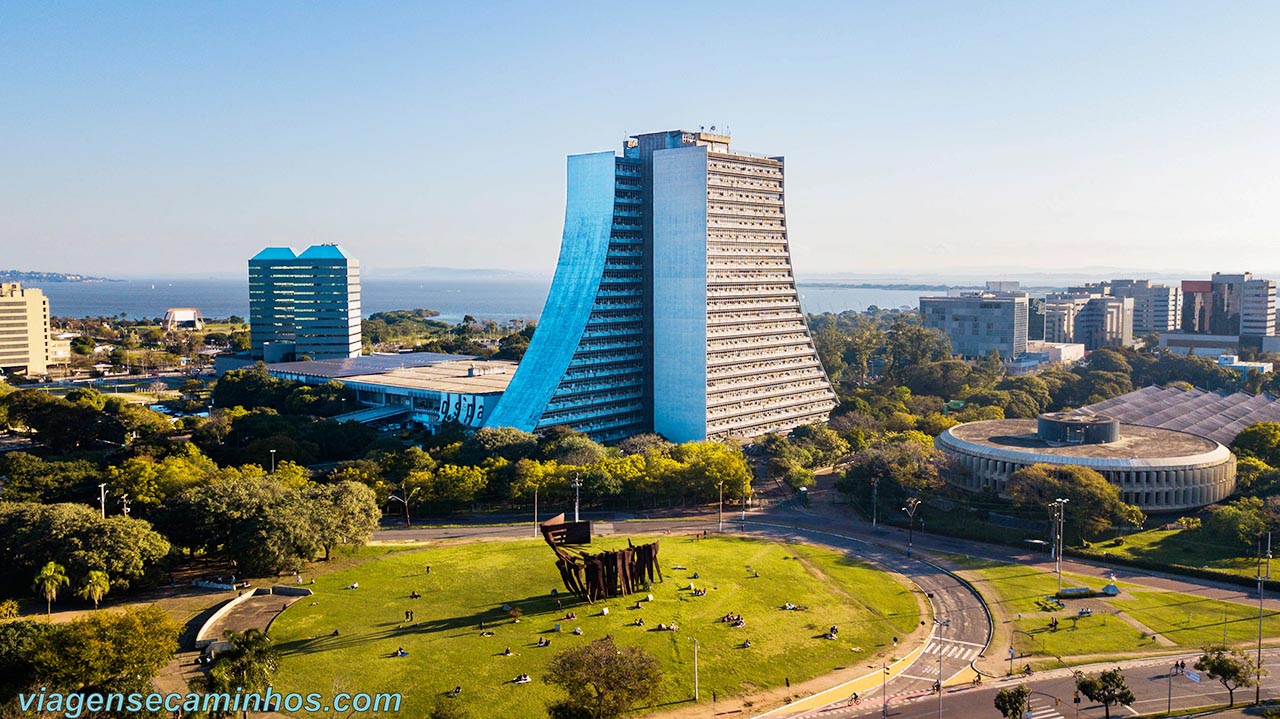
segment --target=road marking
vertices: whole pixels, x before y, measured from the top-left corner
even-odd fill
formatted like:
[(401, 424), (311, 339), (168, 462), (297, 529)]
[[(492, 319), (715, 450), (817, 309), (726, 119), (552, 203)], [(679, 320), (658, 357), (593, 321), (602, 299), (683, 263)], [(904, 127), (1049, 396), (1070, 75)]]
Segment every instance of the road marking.
[(1034, 702), (1031, 703), (1031, 719), (1064, 719), (1063, 715), (1057, 711), (1054, 707), (1046, 706), (1037, 709)]
[(1128, 705), (1122, 705), (1125, 709), (1129, 711), (1133, 716), (1138, 716), (1140, 713)]
[(911, 674), (902, 673), (897, 676), (905, 678), (918, 680), (932, 682), (936, 682), (936, 677), (927, 677), (911, 675)]

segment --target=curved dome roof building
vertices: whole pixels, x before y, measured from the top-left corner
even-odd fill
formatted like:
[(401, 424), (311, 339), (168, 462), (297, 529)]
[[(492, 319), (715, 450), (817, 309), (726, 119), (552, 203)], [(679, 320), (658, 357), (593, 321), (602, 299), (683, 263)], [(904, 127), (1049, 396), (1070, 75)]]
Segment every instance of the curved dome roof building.
[(1120, 489), (1123, 501), (1140, 507), (1144, 512), (1172, 512), (1200, 507), (1225, 499), (1236, 489), (1236, 459), (1227, 447), (1217, 441), (1183, 431), (1121, 423), (1106, 416), (1053, 413), (1030, 419), (989, 420), (956, 425), (936, 437), (935, 446), (955, 462), (957, 471), (950, 473), (949, 482), (972, 491), (990, 490), (1002, 494), (1011, 475), (1019, 469), (1038, 463), (1057, 465), (1081, 465), (1097, 471)]

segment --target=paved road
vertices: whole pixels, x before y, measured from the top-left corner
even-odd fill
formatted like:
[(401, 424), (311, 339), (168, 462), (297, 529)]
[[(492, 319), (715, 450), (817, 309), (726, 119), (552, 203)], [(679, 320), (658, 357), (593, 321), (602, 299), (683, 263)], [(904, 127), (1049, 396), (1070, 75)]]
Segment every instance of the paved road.
[[(1228, 692), (1222, 685), (1203, 676), (1198, 683), (1187, 676), (1172, 672), (1172, 663), (1179, 658), (1186, 660), (1189, 670), (1198, 655), (1185, 654), (1157, 659), (1142, 659), (1118, 663), (1137, 699), (1130, 707), (1112, 707), (1111, 714), (1116, 717), (1163, 712), (1171, 705), (1175, 709), (1228, 703)], [(1083, 698), (1078, 706), (1074, 701), (1075, 682), (1068, 669), (1037, 673), (1025, 681), (1032, 689), (1032, 719), (1092, 719), (1104, 717), (1105, 711), (1102, 706)], [(942, 698), (942, 716), (957, 718), (1000, 717), (994, 706), (994, 695), (1002, 688), (1015, 686), (1020, 680), (985, 681), (980, 688), (965, 688), (946, 691)], [(836, 719), (882, 717), (883, 707), (879, 693), (864, 696), (859, 704), (844, 703), (804, 715), (809, 718)], [(891, 719), (921, 719), (938, 716), (938, 700), (936, 695), (915, 699), (890, 699), (888, 715)], [(1280, 697), (1280, 677), (1264, 677), (1262, 697), (1266, 699)], [(1254, 697), (1254, 689), (1236, 689), (1236, 705), (1251, 703)], [(1280, 660), (1280, 651), (1263, 651), (1268, 663)], [(1114, 667), (1116, 663), (1081, 668), (1091, 672)]]

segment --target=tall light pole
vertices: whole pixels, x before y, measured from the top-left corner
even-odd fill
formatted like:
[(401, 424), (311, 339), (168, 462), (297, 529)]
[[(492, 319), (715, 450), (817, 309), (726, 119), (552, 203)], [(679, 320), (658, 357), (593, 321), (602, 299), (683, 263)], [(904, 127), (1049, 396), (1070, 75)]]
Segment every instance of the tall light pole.
[(538, 487), (535, 483), (534, 488), (534, 516), (533, 529), (535, 539), (539, 534), (538, 509)]
[(100, 509), (101, 517), (105, 519), (105, 503), (106, 489), (107, 483), (99, 483), (100, 493)]
[(878, 483), (879, 479), (876, 477), (871, 478), (871, 483), (873, 491), (873, 508), (872, 526), (873, 530), (877, 528), (878, 512)]
[[(1269, 568), (1271, 557), (1271, 532), (1267, 533), (1267, 542), (1265, 574), (1262, 570), (1261, 563), (1262, 558), (1260, 550), (1259, 554), (1260, 570), (1257, 575), (1259, 599), (1259, 616), (1257, 648), (1257, 655), (1255, 685), (1255, 704), (1260, 704), (1261, 681), (1263, 660), (1262, 655), (1262, 643), (1265, 581), (1269, 580)], [(1261, 551), (1261, 536), (1259, 536), (1259, 548)]]
[(389, 500), (400, 501), (404, 506), (406, 522), (406, 526), (412, 528), (409, 506), (412, 497), (419, 491), (420, 487), (415, 487), (412, 491), (406, 492), (403, 485), (401, 489), (402, 496), (397, 496), (393, 494), (389, 495)]
[(694, 700), (696, 703), (699, 699), (699, 685), (698, 662), (698, 655), (699, 643), (697, 638), (691, 638), (694, 645)]
[(718, 533), (723, 533), (723, 497), (724, 483), (722, 479), (718, 484), (719, 493), (718, 516)]
[(271, 473), (274, 474), (276, 470), (276, 449), (270, 449), (270, 457)]
[(937, 718), (941, 719), (942, 715), (942, 700), (943, 688), (942, 684), (943, 676), (942, 672), (943, 668), (943, 652), (942, 650), (943, 630), (949, 626), (949, 620), (940, 620), (935, 617), (934, 622), (938, 629), (938, 685)]
[(1058, 590), (1062, 591), (1062, 577), (1061, 562), (1063, 547), (1065, 515), (1065, 508), (1070, 499), (1063, 498), (1056, 498), (1053, 503), (1055, 509), (1054, 513), (1055, 521), (1055, 570), (1058, 576)]
[(570, 485), (575, 491), (574, 516), (574, 521), (579, 522), (579, 512), (580, 490), (582, 483), (577, 473), (575, 473), (574, 478)]
[(121, 495), (122, 512), (125, 517), (128, 517), (130, 513), (128, 498), (130, 496), (126, 493)]
[(887, 702), (887, 678), (890, 672), (889, 668), (884, 664), (882, 674), (882, 719), (887, 719), (888, 715)]
[(744, 484), (742, 498), (742, 511), (741, 520), (745, 523), (745, 514), (747, 506), (747, 499), (750, 492), (750, 479), (744, 481)]
[(919, 498), (913, 497), (906, 500), (906, 505), (901, 509), (906, 513), (909, 518), (909, 537), (907, 555), (911, 557), (913, 550), (913, 539), (914, 517), (920, 502)]

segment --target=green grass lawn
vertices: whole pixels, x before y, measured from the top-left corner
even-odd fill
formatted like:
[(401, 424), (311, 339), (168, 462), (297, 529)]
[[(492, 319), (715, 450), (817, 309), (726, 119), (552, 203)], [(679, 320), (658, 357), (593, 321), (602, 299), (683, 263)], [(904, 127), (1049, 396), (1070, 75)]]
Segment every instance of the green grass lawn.
[[(316, 579), (314, 599), (295, 603), (269, 630), (284, 653), (276, 691), (325, 692), (399, 692), (404, 695), (403, 716), (424, 717), (442, 694), (456, 685), (464, 687), (458, 702), (475, 717), (538, 717), (558, 692), (541, 681), (545, 665), (556, 651), (609, 635), (621, 643), (643, 646), (661, 661), (665, 674), (661, 703), (680, 703), (692, 695), (693, 638), (698, 638), (702, 698), (708, 702), (713, 691), (724, 697), (816, 676), (892, 649), (892, 637), (911, 634), (921, 620), (916, 595), (900, 582), (835, 550), (728, 537), (699, 540), (663, 536), (660, 559), (665, 581), (651, 588), (656, 600), (639, 610), (628, 609), (640, 595), (588, 605), (571, 600), (563, 594), (551, 549), (536, 541), (469, 544), (398, 553)], [(748, 627), (736, 629), (717, 620), (730, 611), (744, 616)], [(840, 627), (840, 640), (832, 642), (820, 637), (832, 623)], [(563, 633), (551, 631), (567, 610), (577, 612), (577, 621), (562, 621)], [(505, 603), (523, 610), (518, 624), (501, 610)], [(519, 673), (531, 674), (535, 683), (519, 686), (508, 682)], [(691, 583), (711, 591), (697, 598), (685, 589)], [(781, 611), (786, 601), (809, 607), (807, 611)], [(655, 630), (659, 622), (679, 624), (679, 632)], [(565, 609), (557, 610), (551, 589), (560, 589)], [(405, 626), (404, 610), (415, 610), (416, 625)], [(497, 636), (482, 638), (478, 625), (482, 620)], [(553, 640), (550, 649), (533, 646), (540, 636)], [(595, 542), (596, 549), (622, 544), (620, 539)], [(391, 656), (399, 646), (410, 652), (406, 659)], [(638, 616), (645, 619), (646, 627), (629, 626)], [(424, 596), (418, 600), (407, 599), (415, 589)], [(517, 656), (501, 656), (508, 646)], [(569, 633), (580, 625), (583, 637)], [(748, 637), (753, 647), (739, 648)], [(355, 581), (360, 589), (344, 590)]]
[[(1140, 620), (1154, 631), (1183, 646), (1195, 648), (1222, 641), (1225, 626), (1227, 641), (1232, 644), (1256, 639), (1258, 628), (1258, 613), (1256, 607), (1170, 592), (1138, 591), (1112, 601), (1113, 605)], [(1273, 637), (1280, 634), (1280, 613), (1266, 609), (1263, 619), (1264, 636)]]
[(1168, 530), (1158, 529), (1127, 535), (1121, 545), (1114, 545), (1110, 542), (1100, 542), (1085, 550), (1086, 554), (1100, 557), (1105, 553), (1111, 556), (1150, 561), (1166, 565), (1209, 569), (1251, 578), (1257, 576), (1257, 559), (1246, 555), (1239, 546), (1223, 544), (1201, 531)]

